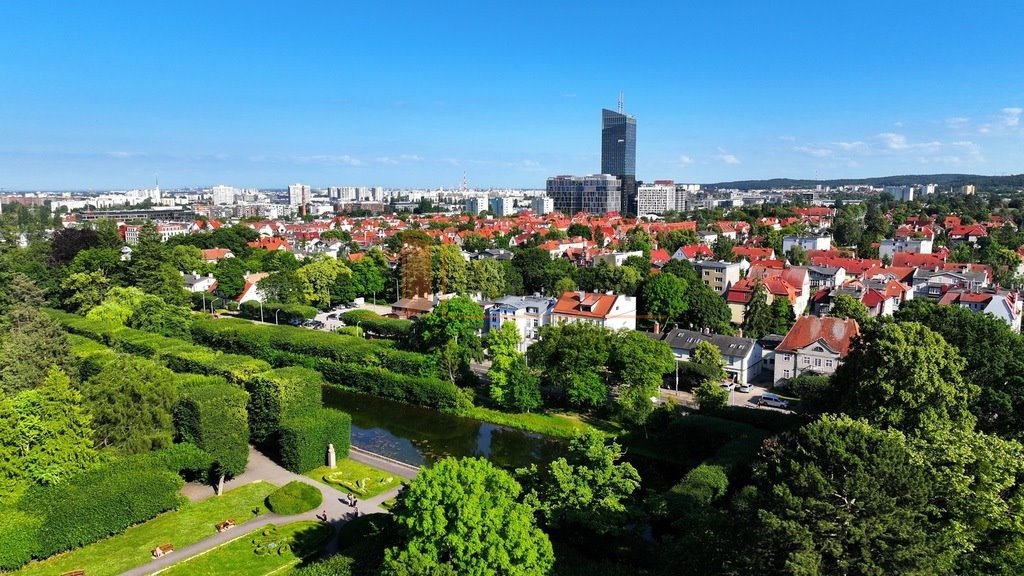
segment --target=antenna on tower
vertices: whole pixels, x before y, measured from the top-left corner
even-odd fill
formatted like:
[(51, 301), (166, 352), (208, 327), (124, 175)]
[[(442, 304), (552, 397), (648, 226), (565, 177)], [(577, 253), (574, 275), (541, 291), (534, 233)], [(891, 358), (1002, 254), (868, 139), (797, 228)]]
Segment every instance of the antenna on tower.
[(467, 175), (465, 171), (464, 170), (463, 176), (460, 187), (460, 191), (463, 192), (467, 192), (468, 190), (468, 184)]
[(618, 113), (623, 115), (624, 111), (624, 99), (623, 92), (620, 91), (618, 99)]

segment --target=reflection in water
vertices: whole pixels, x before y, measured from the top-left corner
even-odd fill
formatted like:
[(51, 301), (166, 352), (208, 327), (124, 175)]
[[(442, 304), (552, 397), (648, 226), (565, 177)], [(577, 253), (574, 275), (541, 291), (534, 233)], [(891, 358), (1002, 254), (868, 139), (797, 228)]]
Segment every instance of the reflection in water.
[(466, 418), (447, 415), (429, 409), (325, 387), (324, 400), (326, 405), (348, 412), (352, 417), (352, 445), (414, 465), (420, 465), (434, 462), (445, 457), (484, 456), (503, 468), (515, 468), (538, 462), (547, 462), (565, 453), (565, 444), (561, 440)]

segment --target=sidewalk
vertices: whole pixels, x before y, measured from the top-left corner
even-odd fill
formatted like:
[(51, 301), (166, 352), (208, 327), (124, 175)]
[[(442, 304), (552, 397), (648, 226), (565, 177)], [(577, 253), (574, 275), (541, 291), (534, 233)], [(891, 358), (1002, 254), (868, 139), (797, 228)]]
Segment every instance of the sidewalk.
[[(224, 484), (226, 490), (259, 480), (263, 480), (279, 486), (297, 480), (318, 488), (323, 496), (323, 503), (317, 509), (301, 514), (285, 516), (270, 513), (226, 531), (212, 536), (128, 571), (123, 575), (132, 576), (145, 576), (186, 560), (228, 542), (247, 535), (269, 524), (281, 525), (302, 520), (320, 520), (317, 516), (326, 513), (327, 521), (335, 530), (335, 534), (325, 547), (325, 553), (331, 554), (337, 551), (337, 535), (339, 527), (349, 521), (348, 515), (354, 510), (343, 501), (347, 495), (331, 487), (282, 468), (251, 446), (249, 461), (246, 472)], [(403, 468), (369, 453), (349, 454), (352, 459), (377, 467), (406, 478), (412, 478), (416, 473), (405, 464)], [(358, 507), (360, 515), (388, 512), (380, 504), (398, 495), (399, 487), (369, 499), (359, 501)], [(203, 500), (214, 495), (212, 487), (189, 483), (182, 491), (191, 501)]]

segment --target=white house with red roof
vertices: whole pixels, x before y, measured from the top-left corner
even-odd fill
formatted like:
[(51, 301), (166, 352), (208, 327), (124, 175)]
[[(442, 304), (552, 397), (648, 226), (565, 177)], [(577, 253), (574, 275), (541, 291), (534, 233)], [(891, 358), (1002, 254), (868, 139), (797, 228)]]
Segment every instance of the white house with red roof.
[(552, 309), (551, 316), (552, 323), (556, 324), (562, 322), (586, 322), (613, 330), (625, 329), (630, 330), (636, 330), (637, 304), (637, 299), (633, 297), (608, 293), (597, 293), (577, 291), (570, 291), (562, 294)]
[(268, 276), (268, 273), (261, 272), (261, 273), (246, 274), (244, 277), (245, 281), (244, 287), (242, 291), (236, 299), (239, 304), (248, 301), (266, 302), (266, 296), (257, 288), (257, 283)]
[(812, 373), (829, 375), (834, 373), (850, 350), (853, 339), (859, 335), (859, 326), (855, 320), (842, 318), (828, 317), (803, 316), (797, 320), (775, 350), (775, 364), (774, 383), (787, 381), (800, 375)]

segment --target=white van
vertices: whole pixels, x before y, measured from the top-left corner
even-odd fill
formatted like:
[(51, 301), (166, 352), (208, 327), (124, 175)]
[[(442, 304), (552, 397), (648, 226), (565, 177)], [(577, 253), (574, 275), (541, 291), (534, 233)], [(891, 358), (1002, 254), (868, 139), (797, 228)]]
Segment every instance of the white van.
[(766, 392), (761, 395), (758, 401), (758, 405), (776, 407), (785, 409), (789, 407), (788, 401), (780, 397), (775, 394)]

